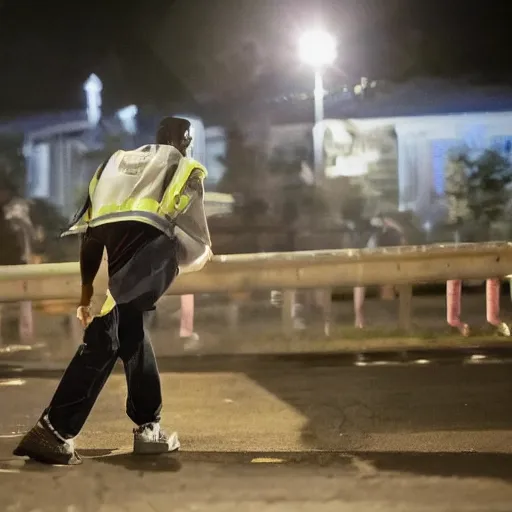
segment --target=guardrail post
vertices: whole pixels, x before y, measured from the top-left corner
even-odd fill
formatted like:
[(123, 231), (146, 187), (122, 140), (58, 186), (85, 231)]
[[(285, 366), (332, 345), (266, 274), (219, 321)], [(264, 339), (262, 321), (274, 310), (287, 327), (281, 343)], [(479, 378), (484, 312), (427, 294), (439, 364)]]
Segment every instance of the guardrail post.
[(228, 304), (226, 314), (227, 312), (227, 319), (228, 327), (230, 334), (234, 334), (238, 331), (239, 323), (239, 302), (235, 297), (231, 297)]
[(180, 313), (180, 337), (186, 338), (192, 336), (194, 332), (194, 324), (195, 302), (195, 296), (192, 294), (188, 294), (180, 296), (180, 306), (181, 304)]
[(21, 301), (19, 304), (19, 329), (20, 343), (25, 344), (29, 344), (33, 342), (34, 334), (34, 328), (33, 307), (31, 301)]
[(501, 322), (500, 317), (500, 301), (501, 283), (499, 279), (495, 278), (491, 278), (486, 280), (486, 318), (488, 323), (494, 326), (498, 326)]
[(321, 291), (322, 295), (322, 302), (323, 320), (324, 334), (327, 338), (331, 333), (331, 327), (332, 305), (332, 289), (328, 288)]
[(468, 324), (462, 322), (461, 318), (462, 308), (461, 310), (462, 292), (462, 280), (448, 280), (446, 284), (446, 300), (447, 322), (449, 326), (455, 328), (464, 336), (469, 336), (470, 332), (470, 328)]
[(290, 336), (293, 334), (294, 330), (295, 311), (296, 295), (296, 290), (283, 290), (283, 300), (281, 313), (282, 325), (282, 330), (285, 335)]
[(448, 280), (446, 283), (446, 303), (447, 323), (452, 327), (459, 327), (461, 323), (460, 319), (461, 311), (461, 297), (462, 281), (458, 280)]
[(354, 319), (354, 323), (356, 328), (361, 329), (364, 327), (365, 320), (364, 319), (364, 306), (366, 291), (366, 287), (354, 287), (353, 292), (353, 299)]
[(412, 285), (408, 284), (398, 286), (399, 294), (399, 319), (398, 323), (400, 329), (405, 331), (410, 330), (411, 326), (412, 314)]

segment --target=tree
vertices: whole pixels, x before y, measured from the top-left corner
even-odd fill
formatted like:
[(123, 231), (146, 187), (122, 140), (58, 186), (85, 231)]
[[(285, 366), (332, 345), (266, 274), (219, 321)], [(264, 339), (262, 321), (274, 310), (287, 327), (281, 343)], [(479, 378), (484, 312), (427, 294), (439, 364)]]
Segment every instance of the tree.
[(454, 227), (454, 240), (457, 244), (461, 239), (460, 232), (465, 222), (470, 218), (471, 214), (468, 204), (469, 185), (466, 166), (464, 160), (461, 155), (453, 155), (448, 161), (446, 171), (445, 198), (448, 216), (448, 223)]
[(358, 221), (363, 218), (365, 211), (367, 201), (364, 186), (364, 182), (361, 180), (356, 180), (346, 177), (343, 181), (345, 182), (341, 199), (340, 212), (343, 219), (351, 221)]
[(469, 170), (468, 183), (468, 207), (473, 218), (481, 228), (484, 236), (489, 237), (492, 223), (501, 220), (505, 211), (509, 197), (507, 187), (512, 181), (512, 168), (509, 161), (497, 151), (488, 149), (476, 160), (466, 159)]
[(241, 130), (237, 128), (233, 128), (227, 132), (227, 145), (225, 155), (220, 158), (220, 162), (224, 165), (225, 171), (218, 186), (220, 192), (228, 193), (240, 196), (245, 203), (260, 198), (264, 194), (266, 173), (267, 160), (262, 150), (247, 143)]
[(29, 200), (25, 199), (26, 179), (26, 167), (22, 148), (23, 140), (22, 136), (0, 136), (0, 186), (7, 190), (11, 198), (3, 213), (9, 218), (12, 223), (20, 228), (19, 232), (23, 234), (23, 245), (30, 248), (32, 253), (32, 246), (37, 240), (36, 234), (40, 231), (45, 241), (45, 254), (51, 261), (61, 258), (62, 248), (54, 243), (66, 221), (55, 206), (42, 199), (33, 199)]
[(490, 238), (492, 224), (502, 219), (507, 207), (509, 196), (508, 187), (512, 181), (512, 167), (508, 159), (498, 151), (491, 149), (487, 149), (475, 156), (465, 149), (450, 160), (448, 168), (446, 196), (449, 209), (450, 220), (459, 229), (465, 221), (472, 221), (474, 233), (477, 237)]
[(24, 195), (26, 180), (26, 174), (25, 159), (23, 153), (23, 137), (20, 135), (2, 135), (0, 138), (0, 179), (3, 186), (6, 186), (19, 195)]
[(280, 211), (282, 220), (287, 226), (291, 226), (300, 219), (306, 217), (312, 221), (326, 215), (328, 208), (325, 198), (313, 181), (309, 177), (313, 178), (313, 172), (309, 167), (307, 162), (312, 159), (306, 140), (301, 146), (297, 147), (291, 152), (283, 150), (274, 154), (268, 163), (269, 185), (266, 195), (271, 198), (275, 210)]
[(38, 240), (39, 244), (42, 242), (45, 259), (50, 262), (69, 261), (69, 247), (71, 244), (73, 257), (76, 252), (73, 241), (69, 239), (75, 237), (67, 237), (65, 242), (60, 237), (62, 230), (66, 227), (68, 220), (62, 215), (57, 207), (49, 202), (41, 199), (34, 199), (29, 202), (31, 219), (35, 222), (36, 234), (39, 230), (43, 240)]

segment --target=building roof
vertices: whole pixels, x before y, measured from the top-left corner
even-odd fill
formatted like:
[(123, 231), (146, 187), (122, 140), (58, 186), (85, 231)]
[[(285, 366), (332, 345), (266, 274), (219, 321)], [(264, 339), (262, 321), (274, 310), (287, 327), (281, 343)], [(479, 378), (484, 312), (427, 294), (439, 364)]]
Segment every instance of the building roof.
[(30, 115), (24, 115), (11, 118), (0, 119), (0, 133), (26, 133), (39, 131), (52, 126), (78, 122), (87, 120), (86, 110), (63, 110), (65, 111), (35, 113)]
[[(512, 88), (473, 85), (467, 81), (451, 81), (432, 79), (417, 79), (402, 83), (378, 83), (365, 98), (353, 94), (353, 84), (349, 88), (342, 83), (337, 87), (332, 81), (325, 86), (328, 90), (324, 102), (325, 118), (382, 118), (443, 115), (448, 114), (496, 112), (512, 111)], [(253, 96), (253, 101), (242, 101), (234, 106), (220, 102), (210, 104), (206, 110), (205, 124), (210, 125), (216, 123), (229, 123), (233, 111), (244, 112), (244, 118), (250, 119), (254, 116), (261, 116), (264, 111), (273, 124), (313, 123), (314, 110), (312, 85), (309, 89), (302, 75), (293, 88), (290, 82), (279, 79), (266, 81), (258, 86)]]
[[(427, 116), (466, 113), (476, 113), (512, 111), (512, 88), (475, 86), (468, 83), (426, 79), (421, 79), (399, 84), (378, 84), (366, 97), (356, 96), (352, 92), (342, 88), (326, 95), (325, 102), (325, 117), (334, 118), (365, 118)], [(306, 122), (313, 119), (313, 101), (312, 94), (303, 94), (290, 97), (274, 98), (268, 102), (272, 107), (272, 117), (277, 124), (293, 122)]]

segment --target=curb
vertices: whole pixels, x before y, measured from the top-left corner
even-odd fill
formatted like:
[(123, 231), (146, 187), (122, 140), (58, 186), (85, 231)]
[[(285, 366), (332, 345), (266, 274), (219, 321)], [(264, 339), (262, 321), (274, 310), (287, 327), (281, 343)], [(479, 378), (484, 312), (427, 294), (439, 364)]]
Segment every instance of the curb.
[[(311, 364), (329, 361), (331, 366), (338, 360), (340, 364), (349, 360), (355, 360), (379, 358), (389, 358), (393, 360), (405, 360), (431, 356), (435, 354), (437, 359), (447, 359), (471, 355), (482, 355), (490, 357), (512, 358), (512, 342), (481, 342), (475, 341), (467, 344), (458, 343), (403, 345), (388, 345), (375, 348), (355, 350), (351, 349), (346, 350), (260, 353), (202, 354), (194, 354), (158, 357), (162, 372), (191, 371), (195, 369), (199, 371), (216, 371), (215, 366), (236, 367), (242, 368), (244, 364), (282, 362), (307, 362)], [(47, 361), (13, 360), (0, 358), (0, 373), (16, 374), (21, 375), (22, 373), (51, 374), (58, 376), (64, 372), (70, 360)], [(123, 370), (120, 366), (113, 369), (115, 373)]]

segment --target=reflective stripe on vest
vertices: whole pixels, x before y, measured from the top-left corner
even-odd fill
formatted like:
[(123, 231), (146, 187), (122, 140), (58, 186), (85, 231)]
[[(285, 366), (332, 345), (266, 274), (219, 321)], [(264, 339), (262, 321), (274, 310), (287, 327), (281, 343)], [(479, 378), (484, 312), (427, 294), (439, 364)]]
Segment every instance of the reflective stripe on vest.
[(105, 316), (112, 311), (116, 304), (115, 301), (109, 291), (107, 289), (107, 297), (104, 303), (98, 316), (101, 317)]

